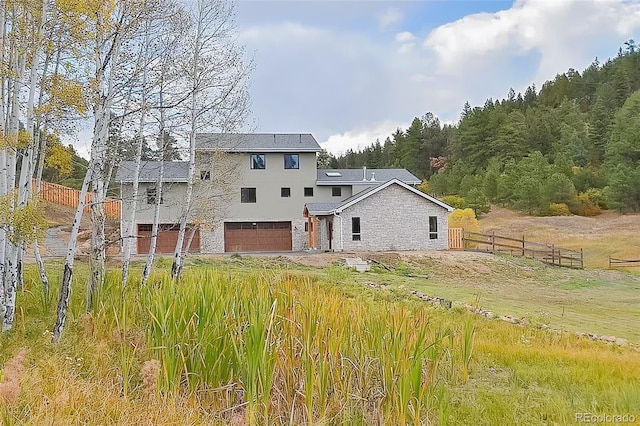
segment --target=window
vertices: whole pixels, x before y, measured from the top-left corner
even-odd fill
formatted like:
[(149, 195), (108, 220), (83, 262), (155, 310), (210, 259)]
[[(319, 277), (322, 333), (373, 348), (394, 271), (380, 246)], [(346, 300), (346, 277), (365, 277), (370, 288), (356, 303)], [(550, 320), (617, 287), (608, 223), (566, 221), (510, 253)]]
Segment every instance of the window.
[(341, 187), (337, 186), (339, 187), (332, 187), (332, 196), (335, 196), (340, 197), (341, 195)]
[(355, 241), (361, 241), (361, 237), (360, 218), (358, 217), (352, 217), (352, 240)]
[(282, 187), (281, 190), (281, 197), (290, 197), (291, 195), (291, 189), (287, 187)]
[(264, 169), (266, 168), (265, 155), (266, 154), (252, 154), (251, 157), (251, 169)]
[(304, 231), (307, 232), (309, 231), (309, 222), (305, 222), (305, 224)]
[(287, 169), (299, 169), (299, 155), (297, 154), (284, 154), (284, 168)]
[[(146, 191), (147, 203), (150, 204), (156, 204), (157, 195), (157, 191), (155, 187), (148, 187)], [(163, 204), (163, 197), (161, 197), (160, 200), (160, 204)]]
[(437, 224), (437, 217), (435, 216), (429, 216), (429, 238), (432, 239), (437, 239), (438, 237)]
[(241, 188), (241, 203), (256, 203), (256, 188)]
[(200, 179), (203, 180), (210, 180), (210, 171), (208, 170), (203, 170), (201, 171), (200, 172)]
[(312, 197), (313, 195), (313, 187), (305, 187), (304, 190), (304, 196), (307, 197)]

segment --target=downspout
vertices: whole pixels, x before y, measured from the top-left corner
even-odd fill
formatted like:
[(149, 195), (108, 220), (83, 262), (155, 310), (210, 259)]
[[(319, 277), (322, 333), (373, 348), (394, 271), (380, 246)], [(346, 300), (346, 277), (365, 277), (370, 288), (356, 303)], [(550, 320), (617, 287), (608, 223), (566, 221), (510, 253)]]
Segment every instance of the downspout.
[(335, 216), (339, 218), (340, 220), (340, 250), (341, 252), (344, 251), (343, 240), (343, 232), (344, 234), (343, 227), (343, 222), (340, 212), (335, 212)]

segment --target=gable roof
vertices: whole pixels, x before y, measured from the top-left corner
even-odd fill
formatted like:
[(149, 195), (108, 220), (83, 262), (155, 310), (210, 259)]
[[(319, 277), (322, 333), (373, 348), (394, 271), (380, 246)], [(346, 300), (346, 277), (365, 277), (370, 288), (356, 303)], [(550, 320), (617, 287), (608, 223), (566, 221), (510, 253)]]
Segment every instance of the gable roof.
[(309, 203), (305, 204), (305, 212), (311, 215), (327, 215), (338, 214), (355, 204), (384, 189), (394, 184), (396, 184), (405, 189), (445, 209), (450, 212), (454, 210), (454, 208), (436, 198), (432, 197), (397, 179), (392, 179), (382, 184), (369, 188), (354, 195), (338, 203)]
[(291, 134), (257, 133), (253, 134), (245, 133), (202, 133), (196, 135), (195, 145), (197, 150), (208, 150), (230, 152), (317, 152), (321, 151), (319, 144), (311, 134)]
[[(368, 184), (371, 182), (386, 182), (390, 180), (395, 179), (411, 185), (421, 183), (420, 179), (405, 169), (366, 169), (366, 171), (363, 169), (317, 169), (317, 185), (356, 184)], [(362, 179), (366, 176), (366, 180)], [(334, 175), (339, 173), (339, 176)]]
[[(164, 161), (163, 182), (187, 182), (188, 176), (188, 169), (189, 163), (185, 161)], [(142, 161), (140, 167), (139, 182), (156, 182), (160, 172), (160, 166), (161, 162), (157, 161)], [(116, 174), (115, 180), (119, 182), (133, 182), (135, 166), (135, 161), (122, 161), (118, 167)]]

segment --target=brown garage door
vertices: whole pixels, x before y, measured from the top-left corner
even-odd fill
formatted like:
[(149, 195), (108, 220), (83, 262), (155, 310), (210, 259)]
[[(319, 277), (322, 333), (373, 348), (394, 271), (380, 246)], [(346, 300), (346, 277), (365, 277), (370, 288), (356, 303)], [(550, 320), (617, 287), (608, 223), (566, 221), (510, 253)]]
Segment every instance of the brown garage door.
[(262, 251), (292, 251), (291, 222), (237, 222), (235, 223), (225, 223), (224, 233), (225, 237), (225, 252)]
[[(159, 229), (156, 247), (156, 253), (161, 253), (165, 254), (174, 253), (178, 237), (179, 228), (180, 224), (160, 224)], [(138, 238), (137, 242), (138, 254), (146, 254), (149, 252), (152, 230), (152, 224), (138, 224)], [(199, 229), (196, 228), (190, 248), (188, 252), (195, 253), (199, 252), (200, 244), (200, 238)], [(187, 246), (193, 228), (192, 224), (187, 226), (183, 247)]]

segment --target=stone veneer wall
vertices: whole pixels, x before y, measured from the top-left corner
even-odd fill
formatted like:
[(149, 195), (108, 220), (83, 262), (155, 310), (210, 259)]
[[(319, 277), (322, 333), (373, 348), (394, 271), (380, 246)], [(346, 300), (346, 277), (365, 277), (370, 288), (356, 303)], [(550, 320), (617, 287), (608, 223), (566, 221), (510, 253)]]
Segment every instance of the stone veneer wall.
[[(340, 250), (340, 227), (344, 233), (342, 250), (349, 251), (421, 250), (448, 250), (448, 219), (449, 211), (397, 185), (393, 184), (346, 209), (341, 214), (342, 224), (337, 216), (334, 221), (335, 237), (335, 249)], [(361, 241), (352, 241), (352, 217), (360, 217), (361, 233)], [(429, 236), (429, 216), (438, 216), (438, 238), (432, 240)]]

